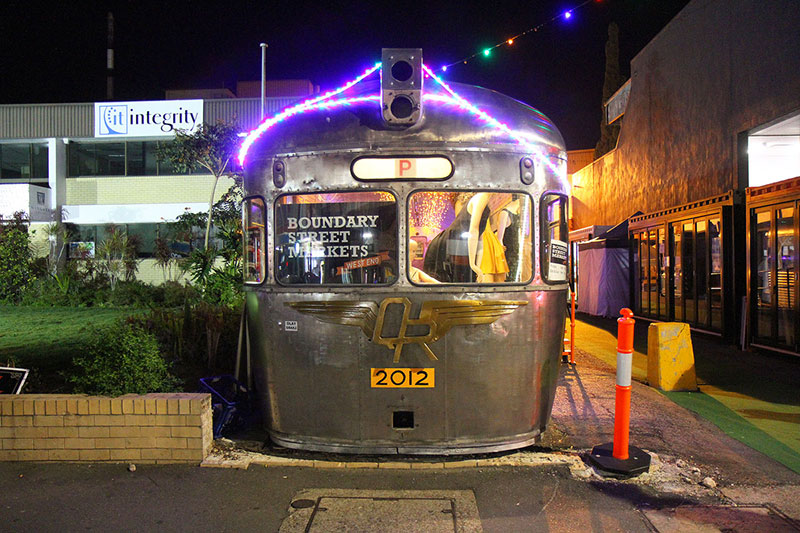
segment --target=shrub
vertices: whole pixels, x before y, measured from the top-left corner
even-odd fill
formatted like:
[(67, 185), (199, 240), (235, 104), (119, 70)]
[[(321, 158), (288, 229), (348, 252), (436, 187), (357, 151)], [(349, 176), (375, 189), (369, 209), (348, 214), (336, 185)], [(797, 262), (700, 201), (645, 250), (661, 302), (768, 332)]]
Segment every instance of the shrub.
[(142, 394), (153, 392), (166, 392), (175, 390), (177, 381), (169, 372), (167, 364), (161, 355), (156, 338), (138, 325), (127, 322), (120, 322), (111, 327), (96, 331), (88, 340), (85, 356), (76, 358), (73, 362), (75, 370), (68, 380), (74, 384), (76, 392), (116, 396), (129, 393)]
[(34, 279), (32, 268), (32, 258), (30, 237), (26, 228), (22, 214), (18, 212), (10, 222), (4, 223), (0, 219), (0, 301), (18, 302), (26, 288), (33, 283)]
[(158, 289), (163, 292), (162, 306), (168, 308), (174, 308), (183, 307), (187, 301), (191, 304), (199, 300), (200, 294), (196, 288), (188, 284), (182, 284), (176, 281), (168, 281), (163, 284), (158, 286)]
[(118, 281), (115, 289), (111, 291), (107, 303), (114, 307), (129, 307), (144, 308), (159, 304), (164, 295), (154, 286), (138, 280), (133, 281), (122, 280)]

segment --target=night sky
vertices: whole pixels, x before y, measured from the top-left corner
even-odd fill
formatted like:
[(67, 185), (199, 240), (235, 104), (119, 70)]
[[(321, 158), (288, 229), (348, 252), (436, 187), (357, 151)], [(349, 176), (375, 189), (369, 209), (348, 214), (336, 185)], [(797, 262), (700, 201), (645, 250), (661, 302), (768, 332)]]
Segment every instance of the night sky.
[[(309, 79), (326, 90), (348, 80), (379, 59), (381, 47), (422, 47), (424, 61), (433, 68), (461, 59), (542, 23), (581, 4), (584, 0), (545, 0), (482, 2), (382, 2), (208, 2), (180, 0), (109, 2), (79, 0), (51, 2), (6, 0), (0, 8), (0, 104), (105, 101), (106, 14), (113, 11), (116, 23), (115, 46), (116, 55), (115, 100), (163, 99), (165, 89), (228, 87), (234, 91), (236, 80), (260, 80), (260, 42), (268, 42), (267, 76), (271, 79), (292, 78)], [(517, 40), (513, 46), (496, 49), (489, 58), (480, 57), (449, 69), (444, 78), (498, 90), (533, 106), (548, 115), (560, 129), (569, 149), (593, 148), (599, 136), (607, 27), (612, 20), (620, 26), (620, 63), (623, 76), (628, 77), (630, 60), (689, 2), (685, 0), (593, 0), (575, 11), (570, 21), (560, 18)]]

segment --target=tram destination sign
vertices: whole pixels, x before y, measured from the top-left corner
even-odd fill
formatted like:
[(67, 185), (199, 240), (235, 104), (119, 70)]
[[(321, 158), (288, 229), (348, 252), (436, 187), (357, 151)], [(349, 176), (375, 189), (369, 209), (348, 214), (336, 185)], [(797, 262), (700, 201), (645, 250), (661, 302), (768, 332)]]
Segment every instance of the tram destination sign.
[(351, 166), (352, 175), (358, 180), (369, 181), (404, 180), (445, 180), (452, 176), (454, 171), (454, 164), (446, 156), (423, 156), (405, 157), (383, 156), (363, 156), (354, 160)]

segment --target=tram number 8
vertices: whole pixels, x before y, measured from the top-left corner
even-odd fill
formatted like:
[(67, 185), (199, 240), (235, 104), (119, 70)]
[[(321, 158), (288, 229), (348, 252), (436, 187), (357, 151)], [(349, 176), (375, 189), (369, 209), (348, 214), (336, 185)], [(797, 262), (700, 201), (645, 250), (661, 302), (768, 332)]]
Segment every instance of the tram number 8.
[(435, 383), (434, 376), (434, 368), (371, 368), (371, 388), (433, 388)]

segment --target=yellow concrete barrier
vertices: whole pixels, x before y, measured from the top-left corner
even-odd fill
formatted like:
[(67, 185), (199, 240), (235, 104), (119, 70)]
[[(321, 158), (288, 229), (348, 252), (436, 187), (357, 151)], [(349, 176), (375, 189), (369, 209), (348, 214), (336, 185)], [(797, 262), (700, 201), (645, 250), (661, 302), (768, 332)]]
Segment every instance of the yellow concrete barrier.
[(697, 386), (693, 352), (689, 325), (684, 323), (652, 323), (648, 329), (648, 354), (647, 359), (648, 369), (647, 376), (649, 385), (667, 391), (686, 390), (690, 391), (697, 390)]

